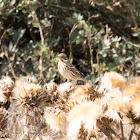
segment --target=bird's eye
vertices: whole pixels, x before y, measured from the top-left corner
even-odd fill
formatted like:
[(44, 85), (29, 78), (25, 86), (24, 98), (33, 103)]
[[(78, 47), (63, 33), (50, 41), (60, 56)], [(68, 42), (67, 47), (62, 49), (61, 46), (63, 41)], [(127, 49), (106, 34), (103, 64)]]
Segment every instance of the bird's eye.
[(63, 60), (67, 60), (67, 58), (65, 57), (63, 57)]

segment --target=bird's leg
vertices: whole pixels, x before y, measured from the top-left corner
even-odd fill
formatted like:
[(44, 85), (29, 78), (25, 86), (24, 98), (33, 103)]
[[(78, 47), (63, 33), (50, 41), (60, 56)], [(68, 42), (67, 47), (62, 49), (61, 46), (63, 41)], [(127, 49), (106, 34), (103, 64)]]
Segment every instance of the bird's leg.
[(77, 85), (77, 81), (72, 82), (75, 84), (73, 85)]
[(77, 81), (72, 81), (73, 86), (76, 86), (77, 85)]

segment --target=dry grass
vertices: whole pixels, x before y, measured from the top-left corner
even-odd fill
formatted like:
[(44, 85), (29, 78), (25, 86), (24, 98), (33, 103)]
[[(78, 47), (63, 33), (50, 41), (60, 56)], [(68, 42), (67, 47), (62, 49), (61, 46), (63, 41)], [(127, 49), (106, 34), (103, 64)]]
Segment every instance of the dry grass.
[[(139, 77), (134, 77), (133, 79), (127, 80), (121, 75), (114, 72), (104, 74), (101, 80), (101, 84), (95, 88), (90, 84), (81, 85), (77, 85), (73, 83), (65, 83), (58, 85), (53, 82), (48, 83), (44, 85), (40, 85), (37, 81), (34, 76), (21, 77), (14, 82), (8, 77), (3, 78), (0, 82), (0, 93), (1, 101), (0, 120), (1, 118), (0, 125), (1, 126), (0, 133), (2, 138), (8, 138), (13, 140), (15, 139), (19, 140), (23, 139), (44, 140), (94, 140), (92, 139), (101, 140), (111, 140), (109, 139), (118, 140), (135, 140), (140, 139), (140, 113), (139, 109), (140, 103), (140, 86)], [(10, 106), (6, 105), (10, 102)]]

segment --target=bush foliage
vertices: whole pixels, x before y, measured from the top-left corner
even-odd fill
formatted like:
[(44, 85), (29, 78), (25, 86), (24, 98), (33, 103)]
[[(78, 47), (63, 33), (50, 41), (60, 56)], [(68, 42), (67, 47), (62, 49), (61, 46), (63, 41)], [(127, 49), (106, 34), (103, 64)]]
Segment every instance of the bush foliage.
[(73, 1), (65, 0), (0, 0), (0, 18), (1, 16), (0, 25), (0, 63), (1, 75), (9, 74), (15, 78), (21, 74), (26, 76), (29, 72), (35, 74), (38, 79), (44, 82), (50, 81), (50, 80), (58, 82), (59, 78), (56, 65), (57, 65), (56, 55), (57, 56), (59, 52), (65, 52), (80, 71), (84, 73), (87, 79), (94, 79), (93, 76), (97, 77), (105, 71), (109, 71), (113, 70), (125, 73), (128, 75), (132, 74), (137, 75), (140, 73), (140, 64), (139, 60), (140, 54), (140, 4), (139, 0), (132, 0), (128, 1), (124, 0), (100, 1), (94, 0), (71, 0)]

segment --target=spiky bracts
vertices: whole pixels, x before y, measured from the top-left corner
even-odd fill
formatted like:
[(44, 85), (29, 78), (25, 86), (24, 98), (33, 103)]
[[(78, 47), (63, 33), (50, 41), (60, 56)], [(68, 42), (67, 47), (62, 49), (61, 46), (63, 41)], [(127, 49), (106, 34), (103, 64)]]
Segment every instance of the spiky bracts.
[[(40, 85), (34, 76), (21, 77), (15, 81), (14, 91), (10, 91), (12, 90), (14, 83), (12, 82), (6, 82), (11, 84), (13, 86), (0, 86), (5, 87), (3, 91), (8, 91), (9, 95), (12, 93), (12, 96), (10, 100), (10, 107), (6, 111), (3, 107), (4, 111), (2, 117), (2, 123), (0, 123), (2, 129), (2, 133), (9, 132), (13, 134), (21, 134), (21, 136), (15, 139), (66, 139), (70, 140), (85, 139), (130, 139), (130, 135), (134, 139), (138, 139), (139, 135), (139, 127), (140, 113), (139, 109), (140, 101), (140, 95), (139, 85), (140, 87), (139, 77), (134, 77), (130, 79), (125, 79), (122, 75), (115, 72), (109, 72), (102, 77), (100, 86), (93, 86), (90, 84), (81, 85), (77, 85), (71, 82), (63, 83), (59, 85), (53, 82), (46, 83), (45, 85)], [(12, 139), (12, 135), (7, 136)], [(10, 95), (6, 100), (9, 99)], [(6, 125), (2, 124), (6, 123)]]
[(116, 72), (112, 72), (114, 71), (110, 72), (106, 72), (101, 78), (100, 87), (99, 88), (99, 92), (103, 92), (105, 90), (111, 90), (116, 88), (120, 88), (124, 83), (125, 85), (126, 80), (122, 75)]
[(30, 100), (32, 103), (32, 98), (36, 96), (39, 91), (41, 90), (41, 86), (40, 85), (33, 82), (32, 83), (32, 79), (31, 81), (29, 76), (29, 78), (27, 77), (21, 77), (17, 80), (16, 80), (12, 95), (12, 97), (15, 101), (17, 105), (24, 105), (29, 104)]
[(90, 135), (96, 135), (98, 130), (97, 124), (96, 126), (97, 121), (102, 114), (103, 110), (102, 112), (102, 107), (96, 103), (95, 103), (91, 101), (86, 101), (86, 100), (82, 102), (78, 105), (76, 105), (69, 111), (67, 119), (68, 123), (67, 135), (70, 140), (74, 140), (78, 139), (79, 135), (80, 135), (80, 129), (82, 129), (81, 131), (82, 131), (86, 130), (87, 132), (86, 136), (87, 134), (88, 138)]
[(133, 100), (132, 109), (133, 114), (134, 112), (135, 118), (140, 118), (140, 91), (138, 94), (134, 96)]
[(44, 111), (44, 118), (46, 122), (52, 130), (52, 131), (57, 132), (65, 132), (66, 122), (66, 114), (63, 110), (58, 107), (46, 107)]
[(121, 89), (123, 95), (125, 96), (132, 97), (136, 95), (136, 94), (140, 92), (140, 76), (138, 77), (134, 77), (129, 80), (125, 85), (125, 86), (122, 87), (122, 91)]
[(11, 95), (12, 90), (14, 86), (14, 82), (13, 81), (9, 76), (7, 76), (3, 77), (0, 81), (0, 102), (5, 103), (6, 103), (9, 98)]

